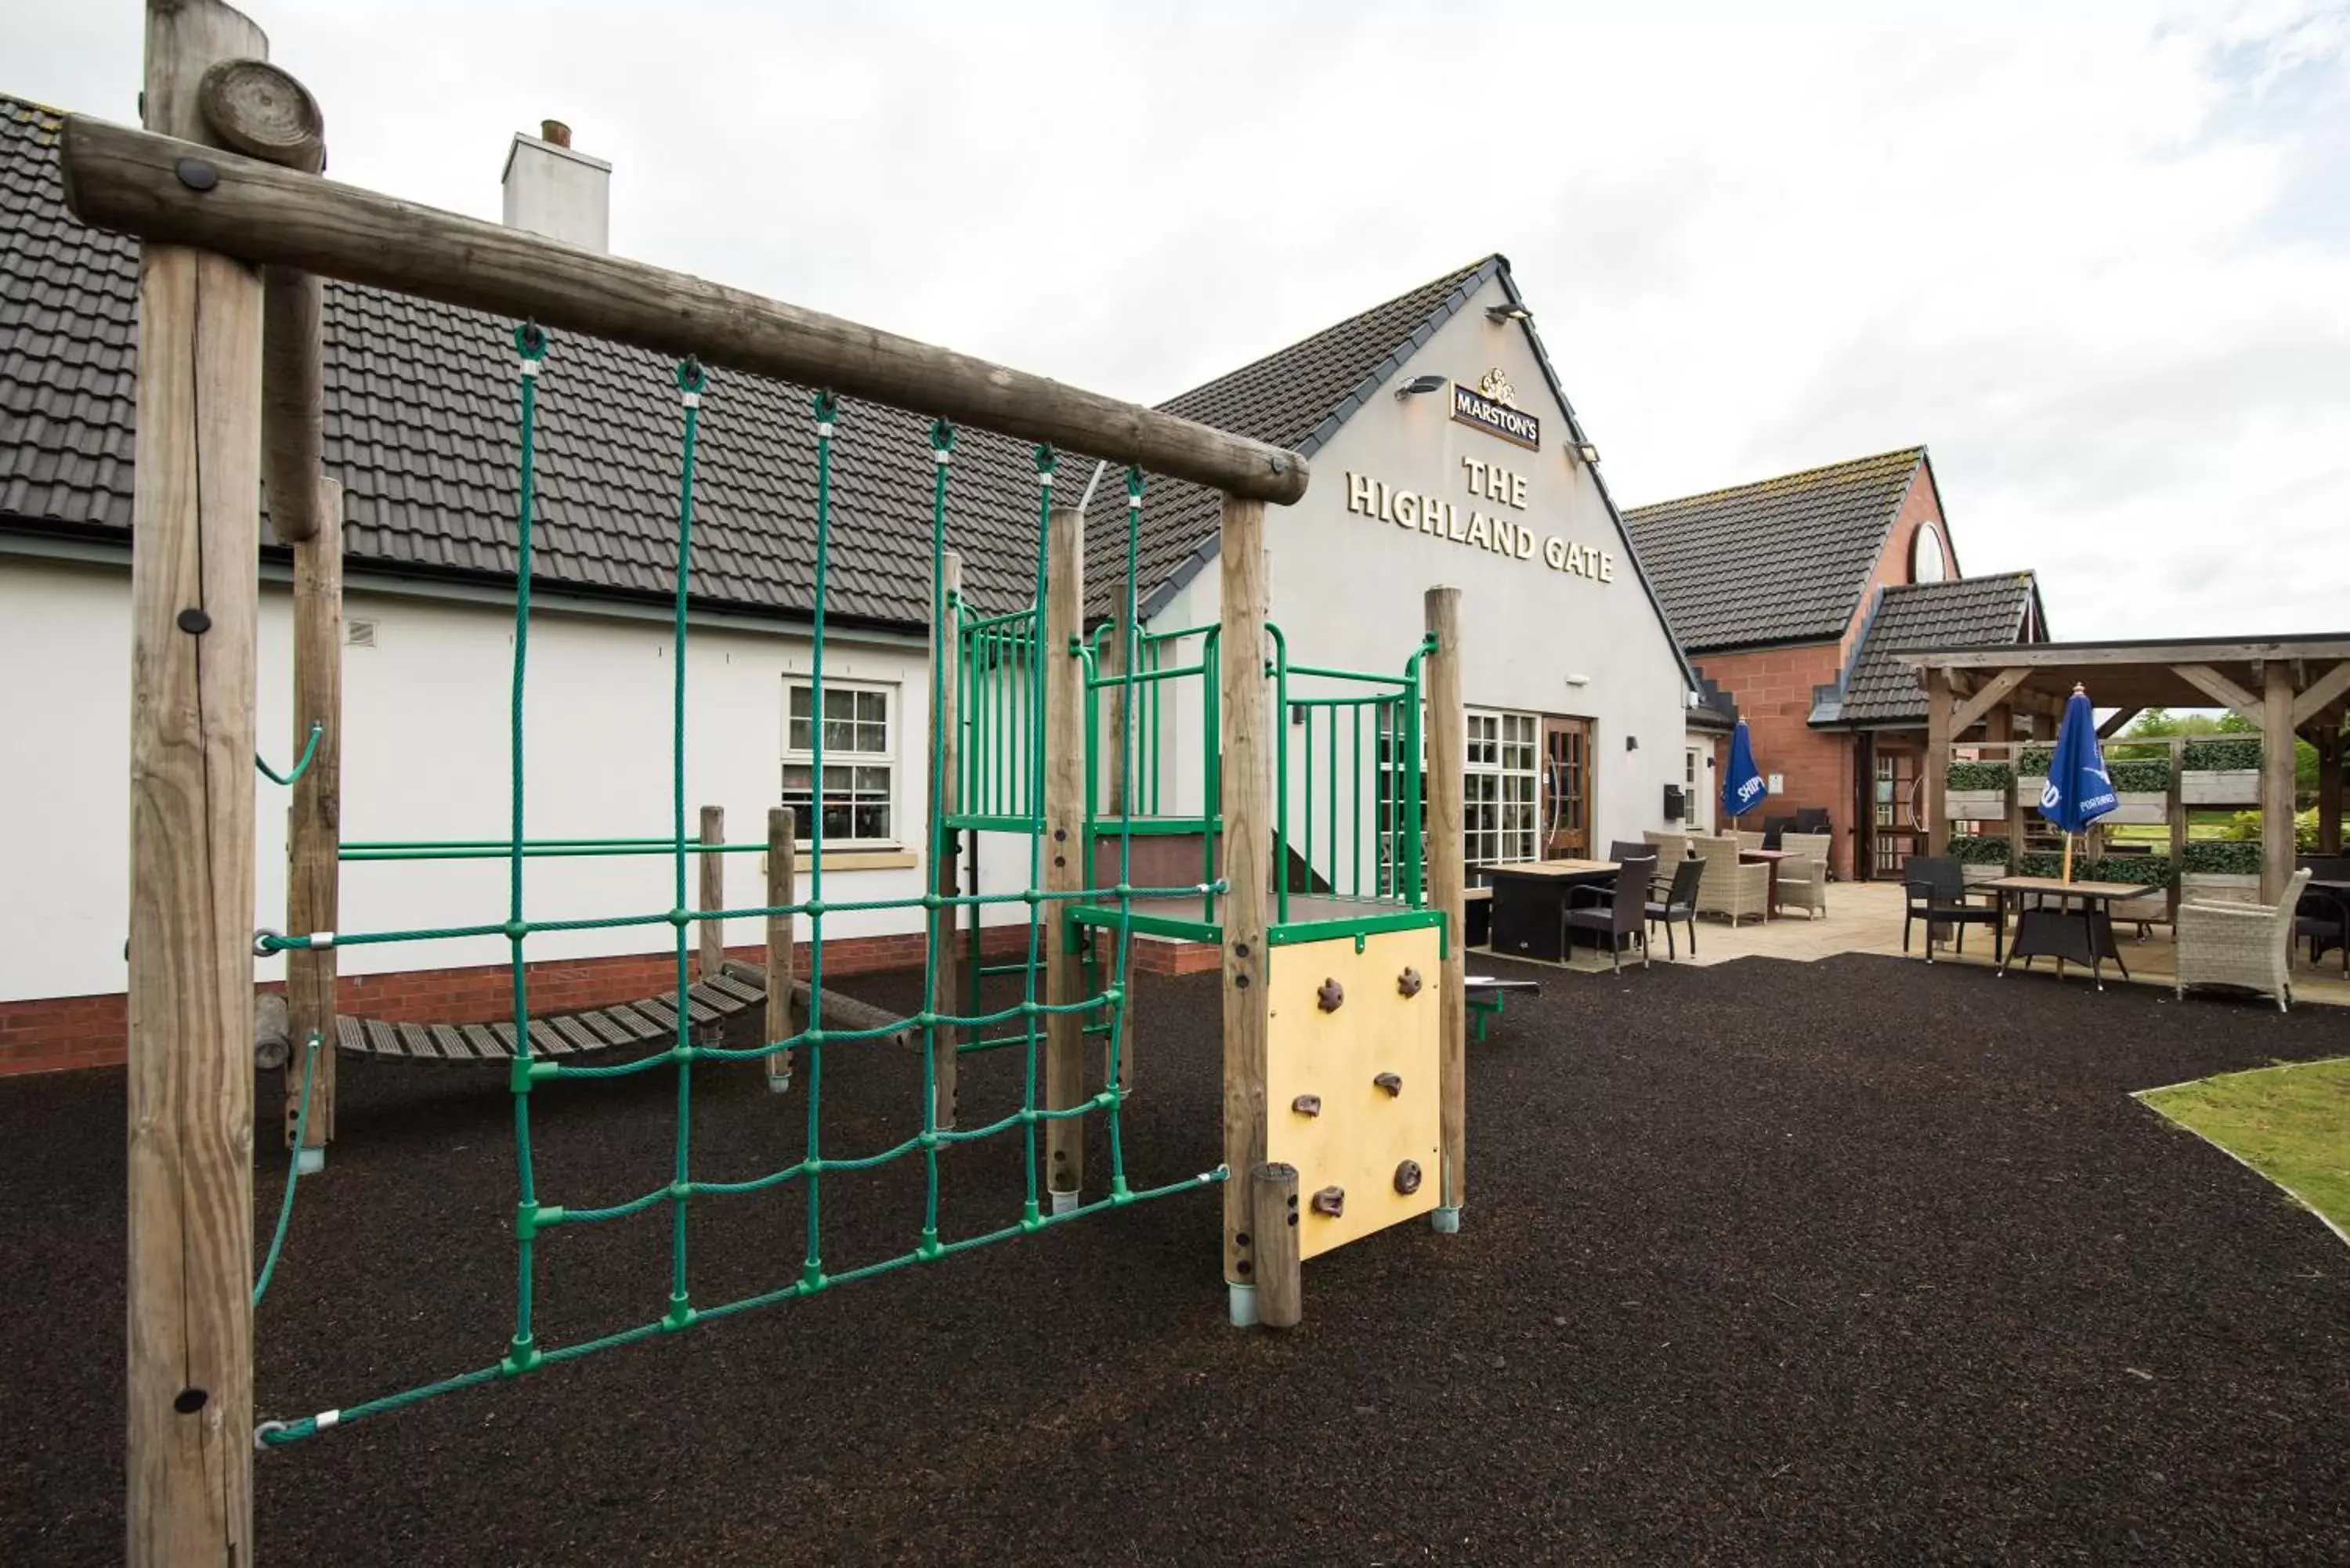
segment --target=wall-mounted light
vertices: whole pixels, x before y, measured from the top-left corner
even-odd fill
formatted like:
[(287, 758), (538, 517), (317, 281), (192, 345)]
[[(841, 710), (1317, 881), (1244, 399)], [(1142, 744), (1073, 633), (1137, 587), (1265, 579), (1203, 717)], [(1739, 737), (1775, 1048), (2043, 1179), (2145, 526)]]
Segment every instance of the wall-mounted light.
[(1586, 466), (1596, 466), (1600, 460), (1598, 451), (1596, 445), (1586, 441), (1576, 442), (1574, 449), (1576, 454)]
[(1625, 748), (1627, 753), (1638, 750), (1638, 742), (1637, 735), (1627, 735)]
[(1440, 390), (1447, 385), (1446, 378), (1434, 375), (1422, 375), (1399, 386), (1395, 394), (1399, 400), (1415, 395), (1420, 395)]
[(1591, 678), (1586, 675), (1579, 673), (1570, 673), (1565, 676), (1565, 683), (1571, 687), (1581, 688), (1588, 685)]
[(1497, 323), (1532, 321), (1532, 314), (1522, 304), (1511, 303), (1487, 306), (1486, 313), (1489, 319)]

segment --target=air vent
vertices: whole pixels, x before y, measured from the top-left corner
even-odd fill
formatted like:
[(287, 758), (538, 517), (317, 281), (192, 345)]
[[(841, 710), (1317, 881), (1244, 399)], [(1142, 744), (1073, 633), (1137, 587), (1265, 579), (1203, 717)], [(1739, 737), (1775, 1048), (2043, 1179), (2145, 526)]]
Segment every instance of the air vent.
[(373, 648), (378, 646), (378, 622), (372, 619), (351, 618), (345, 621), (344, 642), (346, 646), (357, 648)]

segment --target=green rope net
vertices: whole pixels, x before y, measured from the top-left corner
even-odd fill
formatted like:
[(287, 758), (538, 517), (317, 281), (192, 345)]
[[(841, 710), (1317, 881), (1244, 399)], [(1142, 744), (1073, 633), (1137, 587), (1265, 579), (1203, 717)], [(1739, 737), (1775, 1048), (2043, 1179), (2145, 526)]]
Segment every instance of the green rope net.
[[(691, 358), (675, 369), (682, 421), (672, 622), (671, 820), (667, 839), (528, 840), (524, 712), (531, 614), (539, 376), (548, 356), (548, 336), (528, 322), (514, 333), (519, 379), (519, 509), (509, 717), (510, 825), (507, 839), (345, 846), (345, 859), (421, 859), (501, 857), (510, 863), (504, 920), (414, 929), (260, 936), (258, 951), (495, 937), (508, 940), (515, 1047), (510, 1072), (516, 1168), (515, 1322), (496, 1359), (441, 1380), (296, 1419), (261, 1423), (255, 1440), (276, 1447), (436, 1397), (1005, 1240), (1109, 1208), (1212, 1185), (1227, 1178), (1224, 1168), (1137, 1189), (1124, 1169), (1122, 1051), (1133, 899), (1206, 890), (1131, 887), (1131, 824), (1120, 830), (1117, 887), (1046, 892), (1041, 810), (1035, 815), (1023, 892), (827, 901), (824, 860), (826, 628), (831, 561), (832, 459), (839, 405), (830, 393), (817, 393), (811, 407), (816, 441), (816, 551), (812, 612), (810, 872), (805, 901), (789, 906), (696, 910), (688, 908), (688, 858), (708, 847), (686, 836), (686, 650), (694, 536), (694, 482), (701, 409), (711, 379)], [(694, 922), (741, 918), (805, 916), (809, 929), (809, 1026), (786, 1039), (733, 1048), (693, 1041), (689, 1009), (679, 1005), (672, 1044), (650, 1056), (604, 1066), (553, 1061), (536, 1053), (525, 948), (536, 933), (671, 925), (678, 996), (688, 992)], [(834, 1029), (822, 1026), (826, 921), (845, 912), (922, 909), (927, 940), (920, 1013), (910, 1021), (934, 1049), (941, 1030), (1014, 1024), (1025, 1057), (1020, 1108), (983, 1126), (947, 1129), (937, 1123), (935, 1055), (922, 1049), (919, 1129), (878, 1153), (829, 1155), (822, 1143), (826, 1054), (866, 1043), (902, 1028)], [(554, 1080), (618, 1078), (666, 1068), (676, 1074), (675, 1156), (667, 1180), (633, 1199), (601, 1208), (568, 1208), (542, 1200), (533, 1166), (530, 1105), (536, 1085)], [(546, 1345), (534, 1329), (536, 1241), (547, 1229), (625, 1220), (666, 1206), (672, 1241), (665, 1301), (656, 1316), (583, 1343)], [(695, 1063), (747, 1061), (785, 1051), (804, 1053), (805, 1149), (797, 1161), (746, 1179), (698, 1179), (692, 1172), (692, 1073)], [(806, 1254), (796, 1279), (760, 1293), (705, 1307), (693, 1301), (687, 1217), (695, 1199), (753, 1194), (797, 1182), (805, 1198)], [(827, 1173), (869, 1169), (919, 1154), (927, 1191), (918, 1241), (907, 1251), (842, 1270), (827, 1264), (822, 1190)], [(525, 863), (545, 856), (662, 853), (673, 861), (671, 909), (577, 919), (531, 920), (525, 899)], [(1023, 904), (1028, 930), (1020, 1001), (992, 1012), (952, 1012), (941, 988), (939, 954), (952, 932), (950, 910)], [(1018, 1218), (978, 1234), (946, 1240), (940, 1232), (941, 1155), (949, 1147), (1017, 1130), (1025, 1146), (1026, 1193)], [(1110, 1191), (1101, 1199), (1047, 1213), (1040, 1200), (1038, 1126), (1097, 1114), (1106, 1119), (1110, 1156)], [(1119, 909), (1107, 975), (1089, 995), (1057, 1005), (1040, 999), (1037, 975), (1067, 904), (1107, 901)], [(1107, 1086), (1070, 1106), (1038, 1104), (1040, 1021), (1075, 1012), (1110, 1040)], [(1083, 657), (1077, 645), (1026, 658), (1022, 770), (1034, 781), (1045, 777), (1045, 657)], [(935, 467), (931, 529), (933, 594), (941, 595), (954, 431), (941, 421), (930, 432)], [(1039, 447), (1033, 625), (1041, 642), (1055, 452)], [(1125, 635), (1132, 639), (1142, 476), (1129, 474)], [(932, 725), (941, 720), (941, 680), (959, 639), (934, 639), (931, 680)], [(946, 854), (948, 826), (933, 808), (927, 840), (931, 867)], [(1128, 657), (1124, 746), (1133, 758), (1132, 658)], [(933, 749), (929, 800), (941, 800), (940, 762)], [(265, 1288), (278, 1252), (274, 1244), (255, 1293)]]

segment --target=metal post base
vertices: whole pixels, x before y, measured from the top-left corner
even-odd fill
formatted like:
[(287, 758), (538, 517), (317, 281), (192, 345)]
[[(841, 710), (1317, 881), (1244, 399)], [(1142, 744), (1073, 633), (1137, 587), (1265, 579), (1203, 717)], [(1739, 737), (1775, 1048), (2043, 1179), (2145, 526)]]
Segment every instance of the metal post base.
[(1243, 1328), (1255, 1326), (1259, 1321), (1255, 1301), (1255, 1286), (1228, 1282), (1228, 1308), (1232, 1326)]
[(297, 1150), (294, 1168), (296, 1178), (315, 1175), (325, 1168), (327, 1152), (324, 1146), (304, 1146)]
[(1080, 1194), (1074, 1190), (1066, 1191), (1055, 1189), (1050, 1192), (1052, 1213), (1057, 1216), (1073, 1212), (1079, 1207)]
[(1458, 1206), (1449, 1207), (1439, 1207), (1430, 1212), (1431, 1230), (1440, 1234), (1457, 1234), (1460, 1229), (1461, 1210)]
[(766, 1085), (770, 1094), (779, 1096), (787, 1094), (791, 1086), (791, 1077), (787, 1075), (781, 1076), (769, 1076), (766, 1080)]

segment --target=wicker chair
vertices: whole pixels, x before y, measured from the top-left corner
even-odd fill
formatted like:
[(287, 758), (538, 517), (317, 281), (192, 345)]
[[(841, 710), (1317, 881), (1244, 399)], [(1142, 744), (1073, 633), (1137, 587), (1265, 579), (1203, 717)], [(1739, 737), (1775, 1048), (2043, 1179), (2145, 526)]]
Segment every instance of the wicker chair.
[(1686, 830), (1644, 830), (1643, 836), (1645, 842), (1659, 848), (1659, 875), (1669, 875), (1669, 866), (1678, 860), (1689, 857), (1692, 852), (1693, 835)]
[(2288, 1009), (2292, 994), (2290, 974), (2296, 906), (2313, 874), (2305, 867), (2295, 872), (2277, 906), (2181, 902), (2175, 921), (2177, 971), (2175, 992), (2181, 999), (2189, 985), (2232, 985), (2273, 997), (2281, 1012)]
[(1809, 918), (1824, 917), (1826, 911), (1827, 863), (1833, 841), (1829, 835), (1808, 835), (1788, 832), (1781, 835), (1781, 849), (1794, 857), (1780, 862), (1777, 888), (1782, 905), (1802, 907)]
[(1734, 836), (1742, 850), (1750, 852), (1762, 850), (1767, 847), (1767, 834), (1761, 831), (1742, 829), (1732, 829), (1731, 834), (1725, 836)]
[(1768, 918), (1769, 867), (1762, 862), (1742, 864), (1738, 839), (1728, 837), (1695, 837), (1690, 840), (1694, 853), (1705, 861), (1706, 868), (1699, 888), (1697, 907), (1700, 912), (1724, 915), (1734, 926), (1745, 917)]

